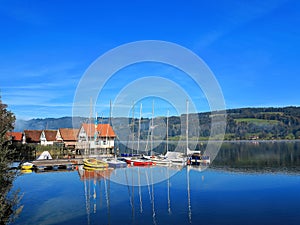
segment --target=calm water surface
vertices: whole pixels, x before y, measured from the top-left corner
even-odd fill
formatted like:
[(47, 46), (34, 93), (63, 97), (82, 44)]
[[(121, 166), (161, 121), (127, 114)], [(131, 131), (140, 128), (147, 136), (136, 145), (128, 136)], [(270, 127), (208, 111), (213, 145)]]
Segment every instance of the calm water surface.
[[(293, 160), (293, 167), (275, 168), (269, 165), (263, 168), (256, 165), (252, 168), (245, 150), (240, 150), (238, 158), (233, 156), (234, 151), (230, 153), (234, 161), (242, 162), (241, 151), (247, 156), (246, 165), (242, 163), (239, 167), (234, 163), (234, 167), (230, 167), (228, 161), (222, 165), (221, 160), (215, 162), (218, 166), (201, 171), (191, 167), (177, 168), (158, 167), (142, 168), (135, 167), (95, 173), (81, 173), (77, 171), (63, 172), (49, 172), (24, 174), (17, 178), (14, 184), (14, 188), (19, 188), (24, 195), (22, 201), (24, 207), (21, 214), (14, 224), (130, 224), (244, 224), (299, 224), (300, 218), (300, 174), (296, 168), (299, 154), (298, 145), (288, 151), (289, 157), (280, 156), (289, 161)], [(275, 155), (265, 148), (264, 151), (271, 155), (266, 160), (277, 159), (277, 155), (283, 153), (273, 146), (277, 152)], [(249, 149), (261, 148), (256, 146)], [(280, 159), (275, 162), (281, 163)]]

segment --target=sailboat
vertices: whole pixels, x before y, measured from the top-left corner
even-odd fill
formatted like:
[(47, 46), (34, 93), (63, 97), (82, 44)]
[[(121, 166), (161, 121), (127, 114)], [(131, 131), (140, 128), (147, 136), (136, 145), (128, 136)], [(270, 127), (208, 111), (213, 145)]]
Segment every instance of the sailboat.
[(189, 147), (188, 130), (189, 130), (188, 125), (188, 113), (189, 103), (187, 99), (186, 101), (186, 137), (186, 147), (187, 155), (189, 159), (189, 161), (188, 159), (189, 164), (194, 165), (200, 165), (201, 163), (205, 164), (209, 164), (210, 162), (210, 157), (208, 156), (203, 155), (200, 150), (190, 150)]
[[(132, 166), (152, 166), (154, 163), (150, 160), (144, 159), (146, 158), (134, 157), (125, 157), (125, 159), (126, 163), (127, 163)], [(138, 141), (138, 147), (137, 151), (139, 151), (139, 140), (140, 136), (139, 138), (140, 132), (140, 122), (142, 115), (142, 103), (140, 106), (140, 115), (139, 122)]]
[[(152, 109), (152, 117), (150, 129), (151, 131), (151, 152), (150, 156), (143, 155), (145, 156), (142, 156), (146, 159), (150, 160), (157, 165), (166, 165), (168, 166), (172, 164), (172, 162), (163, 155), (162, 154), (158, 155), (153, 155), (152, 152), (153, 144), (153, 139), (154, 123), (153, 118), (154, 120), (154, 104), (153, 102)], [(168, 120), (167, 122), (167, 137), (168, 135)]]
[[(91, 138), (89, 137), (92, 132), (92, 122), (91, 124), (92, 118), (92, 98), (90, 98), (90, 115), (88, 121), (88, 126), (87, 128), (89, 131), (90, 132), (86, 131), (86, 137), (87, 145), (89, 146), (85, 146), (86, 148), (84, 152), (83, 167), (83, 169), (89, 170), (107, 168), (108, 166), (108, 164), (104, 164), (100, 161), (94, 158), (90, 157), (91, 151)], [(96, 140), (97, 122), (97, 117), (96, 115), (95, 124), (95, 135), (94, 139)], [(88, 151), (88, 156), (87, 154)]]
[(170, 161), (173, 165), (185, 166), (187, 162), (187, 159), (182, 152), (170, 151), (169, 152), (168, 145), (168, 125), (169, 113), (168, 111), (167, 118), (167, 150), (165, 155), (164, 156), (165, 159)]
[[(100, 188), (100, 201), (102, 195), (101, 190), (101, 180), (103, 180), (104, 181), (106, 201), (107, 207), (107, 216), (108, 224), (110, 224), (110, 180), (109, 178), (113, 170), (114, 169), (110, 169), (102, 171), (95, 171), (85, 170), (83, 165), (78, 166), (78, 171), (80, 178), (80, 180), (84, 182), (85, 204), (86, 208), (87, 220), (87, 224), (91, 224), (91, 213), (92, 211), (95, 215), (97, 212), (97, 190), (99, 190)], [(99, 186), (97, 189), (97, 182), (98, 181)]]
[[(116, 155), (116, 153), (114, 153), (114, 158), (107, 158), (103, 159), (104, 162), (108, 164), (109, 167), (114, 168), (122, 168), (127, 166), (127, 163), (118, 159)], [(111, 125), (111, 100), (110, 102), (110, 112), (109, 121), (109, 125)], [(106, 135), (108, 132), (107, 130)]]

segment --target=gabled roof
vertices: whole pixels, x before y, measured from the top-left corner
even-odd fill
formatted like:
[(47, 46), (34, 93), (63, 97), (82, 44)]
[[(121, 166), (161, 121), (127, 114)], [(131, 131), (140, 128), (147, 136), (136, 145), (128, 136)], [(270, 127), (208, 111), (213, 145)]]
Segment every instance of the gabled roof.
[[(95, 124), (91, 124), (83, 123), (82, 126), (85, 131), (89, 137), (93, 137), (95, 135), (96, 129), (98, 133), (98, 137), (116, 137), (115, 133), (111, 126), (108, 124), (99, 124), (96, 126)], [(96, 128), (97, 126), (97, 130)]]
[(56, 139), (57, 130), (44, 130), (45, 137), (47, 141), (55, 141)]
[(12, 140), (13, 141), (17, 141), (21, 142), (22, 141), (23, 133), (21, 132), (7, 132), (7, 134), (6, 134), (8, 138)]
[(59, 131), (61, 136), (64, 141), (76, 141), (77, 139), (78, 134), (79, 130), (80, 129), (66, 128), (60, 128)]
[(41, 137), (42, 130), (24, 130), (25, 137), (26, 139), (26, 143), (36, 143), (40, 142), (40, 135)]

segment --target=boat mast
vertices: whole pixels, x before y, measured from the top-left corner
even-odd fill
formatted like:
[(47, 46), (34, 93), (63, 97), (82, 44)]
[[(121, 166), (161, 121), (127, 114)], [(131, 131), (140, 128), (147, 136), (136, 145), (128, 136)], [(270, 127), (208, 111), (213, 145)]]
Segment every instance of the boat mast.
[(188, 214), (189, 222), (191, 225), (192, 221), (192, 214), (191, 201), (190, 186), (190, 175), (189, 170), (190, 172), (190, 167), (186, 167), (187, 175), (187, 187), (188, 203)]
[(98, 153), (98, 148), (97, 148), (95, 147), (99, 144), (96, 143), (98, 135), (98, 116), (96, 111), (96, 115), (94, 123), (95, 127), (94, 138), (95, 149), (96, 148), (97, 150)]
[(134, 108), (135, 104), (133, 100), (132, 114), (132, 157), (133, 155), (134, 141), (134, 123), (135, 125), (134, 116)]
[(168, 193), (167, 191), (168, 195), (168, 213), (171, 214), (171, 205), (170, 190), (170, 180), (169, 167), (167, 167), (167, 175), (168, 179), (167, 183), (168, 185)]
[(142, 102), (140, 105), (140, 114), (138, 126), (138, 138), (137, 136), (138, 140), (137, 146), (138, 144), (137, 151), (141, 150), (140, 149), (140, 133), (141, 125), (142, 111)]
[(93, 109), (92, 104), (92, 98), (90, 98), (90, 113), (89, 117), (88, 130), (90, 130), (86, 132), (88, 133), (87, 135), (88, 145), (88, 149), (89, 153), (88, 151), (89, 157), (91, 154), (91, 144), (92, 134), (91, 136), (92, 130), (91, 131), (92, 121), (93, 112), (92, 107)]
[(110, 127), (112, 124), (111, 124), (112, 110), (112, 104), (110, 99), (110, 105), (109, 118), (109, 123)]
[[(109, 119), (107, 129), (107, 137), (108, 135), (108, 130), (111, 125), (111, 111), (112, 107), (111, 100), (110, 101), (110, 106), (109, 115)], [(106, 140), (108, 144), (108, 148), (110, 149), (109, 153), (110, 151), (109, 155), (110, 154), (112, 153), (111, 144), (111, 137), (109, 137), (108, 140)]]
[(108, 124), (106, 134), (106, 145), (108, 145), (108, 147), (106, 149), (106, 153), (107, 155), (112, 153), (111, 144), (111, 137), (108, 137), (109, 128), (111, 125), (111, 99), (110, 101), (110, 108), (109, 113)]
[(153, 153), (153, 138), (154, 124), (154, 101), (153, 99), (152, 106), (152, 113), (151, 128), (151, 155), (150, 153), (151, 157)]
[(168, 131), (169, 127), (168, 129), (169, 125), (169, 109), (167, 112), (166, 128), (166, 149), (168, 153)]
[(189, 103), (187, 99), (186, 101), (186, 154), (187, 156), (189, 152), (188, 141), (188, 111)]

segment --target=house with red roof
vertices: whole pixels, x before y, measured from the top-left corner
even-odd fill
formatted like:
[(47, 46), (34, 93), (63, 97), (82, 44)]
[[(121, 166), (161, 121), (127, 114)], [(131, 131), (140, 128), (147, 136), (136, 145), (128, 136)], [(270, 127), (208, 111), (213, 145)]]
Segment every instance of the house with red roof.
[(57, 130), (44, 130), (41, 132), (40, 141), (41, 145), (45, 146), (52, 145), (53, 145), (53, 144), (56, 140)]
[(41, 142), (40, 137), (41, 139), (42, 130), (24, 130), (23, 140), (23, 144), (27, 143), (27, 144), (31, 143), (38, 144)]
[(13, 143), (22, 143), (23, 139), (23, 133), (21, 132), (7, 132), (6, 135), (7, 139), (11, 141)]
[(62, 143), (64, 143), (64, 146), (69, 149), (75, 149), (76, 143), (77, 143), (77, 139), (79, 131), (79, 129), (67, 128), (59, 128), (56, 135), (56, 141)]
[(78, 141), (76, 148), (80, 149), (85, 154), (112, 154), (114, 149), (114, 141), (116, 137), (116, 135), (112, 127), (108, 124), (102, 124), (82, 123), (80, 130), (79, 128), (78, 139), (77, 137)]

